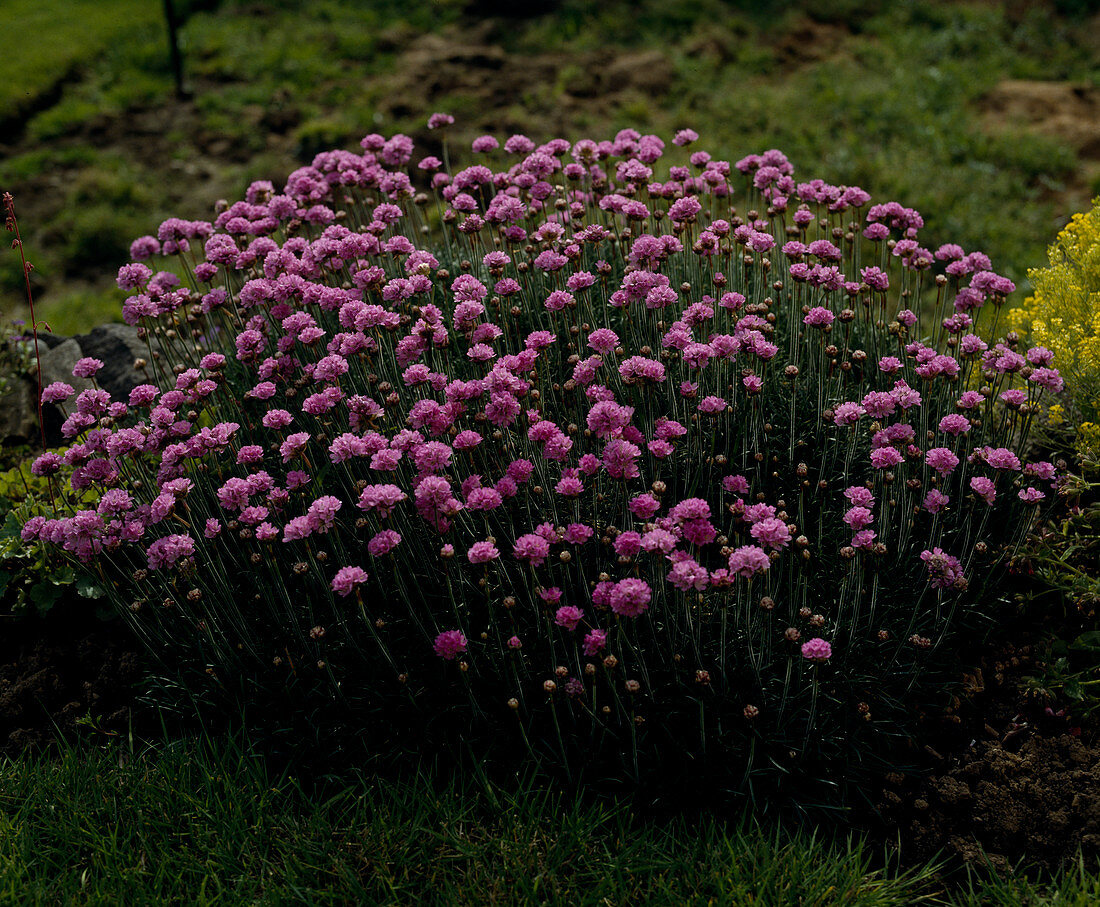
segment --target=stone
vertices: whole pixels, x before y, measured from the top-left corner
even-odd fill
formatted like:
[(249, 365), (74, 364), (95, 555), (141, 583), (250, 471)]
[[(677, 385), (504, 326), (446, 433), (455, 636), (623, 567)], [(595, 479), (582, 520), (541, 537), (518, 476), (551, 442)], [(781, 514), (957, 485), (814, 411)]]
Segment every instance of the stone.
[(109, 393), (115, 401), (125, 402), (132, 388), (144, 383), (153, 383), (151, 369), (141, 370), (135, 369), (134, 362), (139, 359), (149, 360), (149, 348), (144, 340), (138, 338), (136, 327), (113, 323), (96, 327), (90, 333), (74, 337), (84, 357), (89, 357), (101, 360), (105, 365), (96, 376), (97, 384)]
[[(94, 386), (91, 380), (73, 376), (72, 371), (79, 359), (88, 357), (101, 360), (105, 366), (96, 374), (96, 384), (109, 393), (114, 401), (126, 402), (132, 389), (142, 383), (156, 384), (152, 368), (136, 369), (135, 360), (149, 360), (149, 346), (138, 335), (136, 327), (112, 323), (93, 328), (89, 333), (68, 338), (42, 332), (39, 337), (42, 388), (60, 380), (72, 386), (77, 394)], [(37, 438), (36, 376), (32, 375), (0, 401), (0, 443), (19, 443)], [(47, 444), (52, 447), (67, 443), (60, 430), (65, 417), (58, 405), (46, 404), (43, 408)]]
[(7, 443), (23, 443), (35, 441), (39, 437), (35, 391), (35, 381), (25, 378), (12, 379), (12, 386), (9, 392), (0, 398), (0, 441)]

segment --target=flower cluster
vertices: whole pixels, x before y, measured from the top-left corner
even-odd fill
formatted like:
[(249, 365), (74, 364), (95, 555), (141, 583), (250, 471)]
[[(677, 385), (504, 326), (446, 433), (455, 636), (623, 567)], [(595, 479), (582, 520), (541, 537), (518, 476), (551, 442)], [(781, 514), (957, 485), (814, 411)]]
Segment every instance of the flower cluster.
[(1052, 390), (1060, 389), (1061, 377), (1050, 367), (1050, 359), (1056, 358), (1070, 383), (1071, 393), (1048, 407), (1049, 422), (1054, 426), (1073, 425), (1077, 430), (1076, 445), (1079, 454), (1094, 461), (1100, 458), (1100, 309), (1095, 302), (1100, 289), (1100, 201), (1095, 200), (1091, 211), (1075, 214), (1049, 250), (1049, 267), (1029, 271), (1035, 294), (1010, 312), (1010, 323), (1021, 335), (1030, 337), (1037, 346), (1026, 365)]
[[(1001, 306), (1012, 287), (980, 252), (921, 246), (921, 215), (896, 203), (873, 204), (863, 189), (796, 179), (791, 162), (775, 149), (730, 163), (689, 148), (698, 136), (683, 129), (672, 144), (626, 129), (607, 141), (477, 138), (477, 164), (449, 171), (403, 136), (366, 135), (360, 152), (330, 151), (292, 174), (281, 192), (261, 181), (209, 223), (171, 220), (136, 242), (119, 276), (124, 317), (159, 347), (154, 379), (122, 400), (56, 383), (43, 396), (66, 407), (66, 453), (42, 457), (39, 471), (71, 470), (72, 486), (100, 492), (96, 508), (27, 523), (22, 533), (101, 564), (143, 635), (228, 665), (292, 656), (370, 697), (464, 690), (478, 710), (508, 702), (533, 727), (548, 713), (634, 742), (646, 722), (699, 721), (698, 735), (723, 727), (729, 748), (762, 733), (782, 751), (842, 728), (874, 675), (887, 721), (890, 683), (906, 685), (929, 654), (908, 639), (942, 639), (959, 596), (993, 575), (1049, 491), (1053, 467), (1020, 459), (1037, 401), (1062, 387), (1048, 351), (979, 335), (978, 309)], [(806, 697), (828, 678), (836, 721)], [(169, 255), (185, 279), (145, 263)], [(754, 722), (705, 717), (746, 713), (751, 702)], [(75, 373), (93, 376), (98, 363), (82, 361)], [(437, 114), (428, 125), (446, 131), (451, 118)]]

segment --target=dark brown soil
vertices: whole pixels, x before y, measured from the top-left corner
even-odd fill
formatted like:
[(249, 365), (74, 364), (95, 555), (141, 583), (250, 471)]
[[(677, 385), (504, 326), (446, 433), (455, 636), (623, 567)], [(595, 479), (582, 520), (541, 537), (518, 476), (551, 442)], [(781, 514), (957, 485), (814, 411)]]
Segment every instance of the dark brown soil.
[(899, 835), (901, 855), (906, 862), (923, 862), (938, 855), (954, 863), (990, 864), (997, 872), (1020, 866), (1053, 870), (1080, 853), (1094, 867), (1100, 852), (1100, 724), (1094, 719), (1080, 722), (1062, 704), (1032, 695), (1023, 679), (1036, 671), (1044, 650), (1035, 643), (1037, 627), (1024, 623), (1012, 634), (1018, 642), (1002, 642), (982, 654), (974, 668), (962, 674), (960, 692), (941, 713), (922, 715), (925, 731), (920, 756), (928, 772), (919, 778), (889, 773), (883, 780), (877, 822), (892, 835)]
[(23, 751), (42, 749), (61, 739), (72, 741), (81, 736), (126, 735), (130, 730), (145, 659), (135, 639), (119, 623), (99, 621), (92, 615), (63, 615), (52, 613), (49, 620), (7, 618), (0, 640), (0, 753), (11, 757)]

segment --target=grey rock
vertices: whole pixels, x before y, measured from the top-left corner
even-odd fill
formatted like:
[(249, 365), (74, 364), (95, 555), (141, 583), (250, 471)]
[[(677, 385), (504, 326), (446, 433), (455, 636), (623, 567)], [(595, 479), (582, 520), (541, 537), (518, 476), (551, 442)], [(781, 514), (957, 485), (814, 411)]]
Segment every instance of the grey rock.
[(13, 381), (13, 386), (9, 392), (0, 398), (0, 441), (7, 443), (21, 443), (33, 441), (38, 438), (38, 423), (34, 380), (22, 378)]
[(109, 392), (114, 400), (124, 402), (133, 388), (144, 383), (153, 383), (150, 369), (144, 371), (134, 368), (134, 362), (139, 359), (149, 360), (149, 349), (144, 340), (138, 338), (136, 327), (122, 324), (107, 324), (95, 328), (89, 333), (72, 338), (78, 343), (83, 356), (101, 360), (105, 365), (95, 377), (100, 387)]
[(93, 386), (91, 380), (74, 377), (72, 371), (78, 360), (83, 357), (82, 348), (75, 338), (69, 338), (51, 349), (40, 352), (41, 373), (43, 389), (54, 382), (63, 382), (72, 386), (77, 393)]

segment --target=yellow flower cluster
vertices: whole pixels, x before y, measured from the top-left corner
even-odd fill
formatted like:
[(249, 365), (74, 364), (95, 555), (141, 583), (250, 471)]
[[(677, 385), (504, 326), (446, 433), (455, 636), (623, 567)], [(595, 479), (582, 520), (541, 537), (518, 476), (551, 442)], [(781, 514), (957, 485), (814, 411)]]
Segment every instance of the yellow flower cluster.
[(1080, 452), (1100, 450), (1100, 201), (1098, 197), (1090, 211), (1076, 214), (1048, 250), (1049, 266), (1028, 272), (1035, 293), (1010, 313), (1010, 325), (1033, 344), (1047, 347), (1055, 353), (1055, 363), (1066, 382), (1065, 399), (1049, 411), (1051, 424), (1060, 424), (1070, 419), (1078, 422), (1077, 443)]

